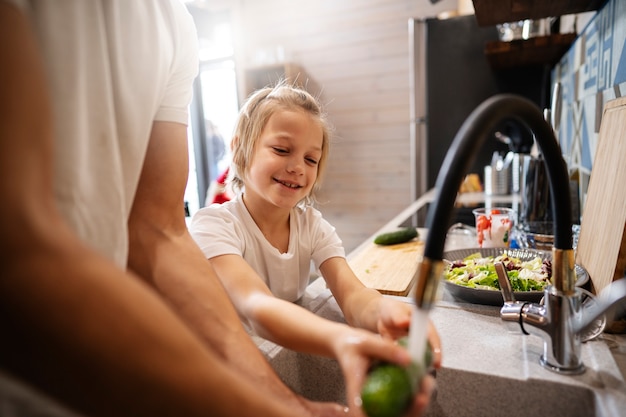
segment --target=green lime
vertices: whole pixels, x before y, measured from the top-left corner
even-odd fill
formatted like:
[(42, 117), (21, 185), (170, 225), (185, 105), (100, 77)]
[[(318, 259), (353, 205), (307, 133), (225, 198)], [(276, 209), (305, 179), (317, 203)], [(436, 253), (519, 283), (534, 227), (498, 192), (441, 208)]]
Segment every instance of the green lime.
[[(362, 406), (363, 410), (368, 417), (399, 417), (406, 411), (419, 387), (420, 382), (428, 369), (432, 366), (433, 354), (431, 344), (427, 342), (422, 364), (414, 361), (406, 368), (394, 364), (382, 363), (375, 365), (369, 372), (361, 392)], [(396, 342), (401, 346), (408, 349), (408, 337), (403, 337)]]
[(410, 377), (405, 368), (392, 364), (380, 364), (373, 368), (369, 373), (361, 391), (362, 408), (368, 417), (397, 417), (401, 415), (405, 412), (409, 405), (413, 396), (413, 388)]

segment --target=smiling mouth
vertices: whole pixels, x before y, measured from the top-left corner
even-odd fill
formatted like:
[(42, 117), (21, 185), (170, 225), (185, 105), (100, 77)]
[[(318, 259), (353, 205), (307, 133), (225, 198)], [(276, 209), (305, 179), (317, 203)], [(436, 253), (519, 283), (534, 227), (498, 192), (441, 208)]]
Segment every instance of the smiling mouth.
[(302, 188), (302, 186), (297, 184), (287, 182), (274, 178), (274, 182), (275, 181), (289, 188), (293, 189), (297, 189)]

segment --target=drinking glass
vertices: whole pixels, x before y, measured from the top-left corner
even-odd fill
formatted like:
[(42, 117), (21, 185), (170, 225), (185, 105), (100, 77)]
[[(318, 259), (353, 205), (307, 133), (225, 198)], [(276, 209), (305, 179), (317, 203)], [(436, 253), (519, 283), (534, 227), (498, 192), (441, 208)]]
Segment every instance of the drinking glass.
[(494, 207), (492, 208), (481, 208), (472, 210), (475, 217), (478, 246), (482, 248), (503, 247), (509, 247), (512, 229), (515, 221), (515, 212), (513, 209), (504, 207)]

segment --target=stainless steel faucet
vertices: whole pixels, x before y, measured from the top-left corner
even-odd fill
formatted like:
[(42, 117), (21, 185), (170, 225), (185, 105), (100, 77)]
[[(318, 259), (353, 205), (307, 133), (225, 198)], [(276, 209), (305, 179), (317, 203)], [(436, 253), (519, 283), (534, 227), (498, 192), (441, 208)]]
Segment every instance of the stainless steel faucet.
[(544, 293), (544, 303), (540, 304), (516, 301), (510, 289), (510, 284), (505, 272), (503, 276), (498, 272), (499, 280), (504, 302), (500, 312), (502, 319), (506, 321), (518, 322), (523, 333), (536, 335), (544, 339), (544, 349), (540, 361), (543, 366), (555, 372), (566, 374), (575, 374), (584, 372), (585, 368), (580, 356), (581, 335), (602, 316), (609, 312), (626, 299), (626, 279), (620, 279), (602, 291), (597, 301), (590, 307), (585, 309), (581, 307), (581, 289), (576, 289), (573, 295), (568, 296), (547, 288)]
[(510, 297), (501, 310), (502, 320), (518, 321), (524, 334), (536, 334), (544, 340), (544, 350), (540, 361), (543, 366), (555, 372), (573, 374), (584, 372), (585, 368), (581, 358), (581, 332), (597, 317), (626, 299), (626, 279), (619, 280), (607, 287), (599, 299), (594, 311), (583, 314), (581, 291), (576, 288), (575, 257), (572, 245), (571, 203), (569, 193), (569, 180), (567, 167), (551, 126), (546, 122), (540, 109), (529, 100), (513, 95), (497, 95), (485, 101), (471, 114), (461, 127), (445, 157), (436, 182), (436, 197), (428, 212), (426, 226), (429, 231), (425, 245), (423, 258), (420, 262), (415, 289), (416, 308), (428, 311), (436, 301), (437, 287), (442, 275), (443, 265), (442, 258), (447, 229), (451, 223), (457, 192), (465, 175), (482, 146), (495, 130), (499, 123), (507, 119), (514, 119), (525, 125), (534, 135), (545, 162), (549, 178), (554, 225), (554, 246), (552, 252), (552, 281), (545, 291), (543, 305), (530, 303), (518, 303)]

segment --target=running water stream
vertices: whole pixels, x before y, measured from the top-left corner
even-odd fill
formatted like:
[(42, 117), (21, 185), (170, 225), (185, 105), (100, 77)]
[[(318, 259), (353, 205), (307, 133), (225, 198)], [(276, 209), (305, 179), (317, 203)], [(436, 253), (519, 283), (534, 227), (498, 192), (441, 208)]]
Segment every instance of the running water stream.
[(426, 347), (428, 324), (428, 310), (419, 308), (415, 306), (413, 309), (411, 323), (409, 331), (409, 352), (411, 357), (414, 362), (421, 363), (423, 362)]

